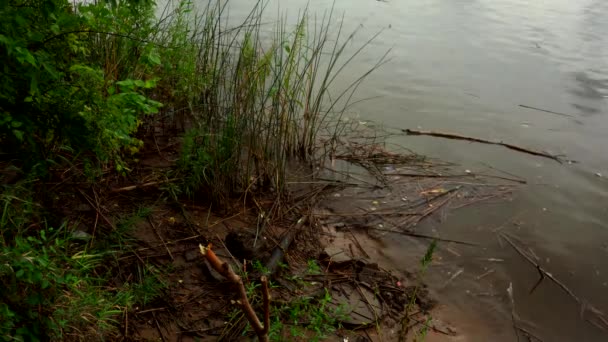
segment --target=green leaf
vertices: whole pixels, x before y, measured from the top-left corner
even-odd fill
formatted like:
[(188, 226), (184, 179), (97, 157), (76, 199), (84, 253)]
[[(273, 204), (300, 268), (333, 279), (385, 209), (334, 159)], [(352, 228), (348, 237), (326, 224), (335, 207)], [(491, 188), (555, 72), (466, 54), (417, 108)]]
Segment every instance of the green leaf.
[(15, 274), (16, 278), (22, 278), (24, 274), (25, 273), (23, 269), (19, 269)]
[(154, 79), (150, 80), (146, 80), (144, 86), (145, 89), (150, 89), (155, 87), (158, 80), (159, 79)]
[(0, 43), (2, 43), (6, 46), (8, 46), (12, 45), (13, 42), (12, 39), (2, 34), (0, 34)]
[(31, 77), (30, 84), (30, 94), (37, 94), (39, 90), (38, 87), (38, 80), (35, 74)]
[(421, 265), (423, 269), (426, 269), (428, 266), (432, 261), (433, 255), (437, 246), (437, 240), (433, 240), (427, 249), (427, 250), (424, 256), (421, 260)]
[(19, 130), (12, 130), (13, 133), (18, 140), (23, 141), (23, 136), (24, 132)]
[(154, 65), (159, 65), (161, 64), (161, 60), (160, 57), (156, 51), (152, 50), (149, 54), (148, 57), (149, 61)]
[(15, 50), (17, 53), (17, 57), (19, 61), (23, 63), (23, 61), (24, 61), (35, 67), (37, 67), (37, 65), (35, 57), (31, 54), (29, 50), (20, 47), (16, 47)]
[(22, 126), (22, 122), (16, 121), (12, 121), (11, 124), (13, 128), (20, 128), (18, 127)]

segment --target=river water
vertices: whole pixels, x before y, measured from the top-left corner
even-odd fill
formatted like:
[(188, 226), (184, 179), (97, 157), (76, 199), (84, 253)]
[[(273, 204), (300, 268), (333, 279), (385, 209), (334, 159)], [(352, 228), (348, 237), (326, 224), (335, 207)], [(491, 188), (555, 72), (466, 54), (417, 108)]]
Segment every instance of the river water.
[[(283, 0), (269, 2), (266, 12), (270, 22), (279, 13), (293, 19), (307, 4), (311, 13), (322, 14), (334, 5), (336, 14), (344, 14), (344, 29), (347, 33), (359, 27), (352, 49), (381, 30), (380, 36), (354, 60), (347, 74), (360, 74), (366, 71), (390, 48), (390, 62), (372, 74), (358, 91), (359, 98), (375, 98), (358, 104), (349, 111), (350, 116), (382, 123), (388, 127), (448, 131), (481, 138), (501, 140), (530, 148), (565, 155), (579, 163), (561, 165), (553, 161), (523, 154), (498, 147), (425, 137), (397, 137), (392, 141), (424, 154), (454, 162), (473, 171), (494, 167), (526, 178), (529, 182), (508, 201), (482, 205), (453, 213), (446, 222), (419, 228), (439, 235), (479, 243), (483, 248), (444, 248), (440, 255), (442, 261), (428, 272), (428, 281), (437, 294), (445, 318), (456, 326), (463, 341), (514, 341), (512, 311), (521, 325), (545, 341), (607, 341), (608, 335), (587, 321), (578, 304), (556, 285), (546, 280), (530, 295), (530, 291), (538, 278), (538, 272), (511, 248), (496, 238), (495, 228), (500, 227), (517, 236), (536, 257), (537, 261), (584, 301), (601, 310), (608, 311), (608, 155), (608, 19), (608, 0), (335, 0)], [(388, 241), (385, 253), (396, 267), (410, 268), (424, 251), (424, 245), (417, 246), (407, 239), (394, 238)], [(253, 7), (253, 0), (231, 0), (230, 13), (238, 18)], [(513, 283), (515, 305), (513, 312), (506, 289)], [(561, 115), (525, 108), (521, 104), (568, 115)], [(464, 271), (445, 287), (446, 281), (458, 270)]]

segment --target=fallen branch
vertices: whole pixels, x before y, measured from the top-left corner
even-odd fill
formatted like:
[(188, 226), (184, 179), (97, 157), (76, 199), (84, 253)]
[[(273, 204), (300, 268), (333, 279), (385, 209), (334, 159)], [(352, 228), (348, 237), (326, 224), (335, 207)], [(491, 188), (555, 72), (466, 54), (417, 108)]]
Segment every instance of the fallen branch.
[(269, 302), (270, 300), (267, 279), (264, 275), (261, 277), (264, 313), (264, 323), (263, 326), (252, 307), (248, 299), (245, 287), (241, 277), (234, 272), (228, 263), (222, 262), (212, 250), (210, 245), (206, 247), (199, 245), (201, 253), (212, 267), (216, 271), (238, 287), (239, 299), (234, 303), (238, 304), (256, 333), (260, 342), (268, 342), (269, 340), (268, 334), (269, 328)]
[(503, 146), (509, 149), (528, 154), (542, 157), (554, 160), (560, 163), (564, 163), (564, 160), (558, 156), (550, 154), (543, 152), (533, 150), (515, 145), (503, 142), (493, 141), (477, 138), (471, 137), (450, 133), (430, 131), (422, 131), (407, 129), (401, 130), (408, 135), (423, 135), (444, 138), (449, 139), (462, 140), (476, 142), (486, 144)]
[(536, 262), (524, 251), (518, 246), (513, 241), (506, 233), (500, 233), (500, 237), (504, 239), (508, 244), (512, 246), (515, 251), (536, 268), (540, 275), (540, 279), (531, 290), (534, 291), (539, 286), (543, 279), (547, 278), (557, 285), (581, 306), (581, 316), (586, 311), (588, 311), (595, 315), (595, 318), (600, 322), (596, 325), (604, 330), (608, 330), (608, 320), (603, 312), (581, 299), (571, 290), (554, 276)]

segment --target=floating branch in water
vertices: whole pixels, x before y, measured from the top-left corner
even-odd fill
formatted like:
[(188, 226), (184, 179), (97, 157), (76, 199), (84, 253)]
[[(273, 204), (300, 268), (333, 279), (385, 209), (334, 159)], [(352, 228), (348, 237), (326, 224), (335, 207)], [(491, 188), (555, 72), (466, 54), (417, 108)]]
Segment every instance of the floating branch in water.
[(528, 154), (548, 158), (554, 160), (560, 163), (567, 162), (572, 162), (574, 161), (566, 160), (562, 159), (560, 156), (554, 155), (544, 152), (533, 150), (515, 145), (507, 143), (482, 139), (478, 138), (470, 137), (452, 133), (441, 132), (431, 131), (422, 131), (407, 129), (401, 130), (408, 135), (423, 135), (443, 138), (476, 142), (486, 144), (496, 145), (503, 146), (509, 149)]

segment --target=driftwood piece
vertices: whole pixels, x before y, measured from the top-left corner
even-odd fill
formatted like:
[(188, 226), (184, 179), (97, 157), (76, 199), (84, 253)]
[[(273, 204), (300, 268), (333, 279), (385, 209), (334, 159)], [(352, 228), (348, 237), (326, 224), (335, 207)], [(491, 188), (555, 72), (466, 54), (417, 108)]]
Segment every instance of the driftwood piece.
[(560, 163), (563, 163), (565, 160), (556, 155), (554, 155), (544, 152), (533, 150), (515, 145), (498, 141), (494, 141), (472, 137), (470, 137), (452, 133), (441, 132), (431, 131), (423, 131), (407, 129), (401, 130), (408, 135), (421, 135), (437, 137), (449, 139), (462, 140), (481, 143), (485, 144), (496, 145), (502, 146), (512, 150), (528, 154), (542, 157), (546, 158), (551, 159)]
[(264, 319), (264, 324), (261, 323), (258, 317), (250, 304), (242, 278), (234, 272), (228, 263), (221, 261), (213, 251), (210, 245), (206, 247), (199, 245), (200, 251), (212, 268), (238, 287), (239, 299), (235, 302), (241, 309), (261, 342), (268, 342), (269, 320), (270, 309), (269, 304), (270, 300), (267, 277), (263, 276), (261, 277), (263, 301)]

